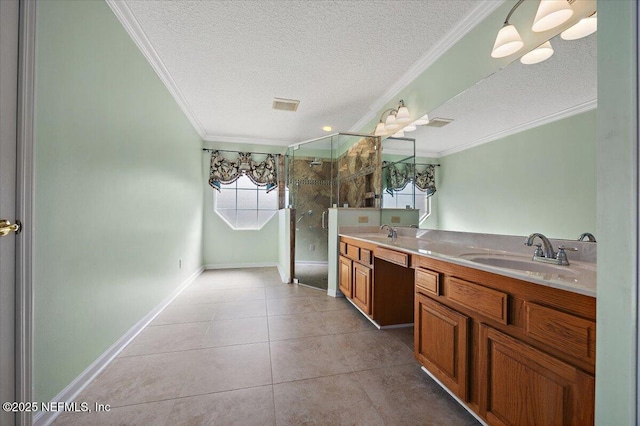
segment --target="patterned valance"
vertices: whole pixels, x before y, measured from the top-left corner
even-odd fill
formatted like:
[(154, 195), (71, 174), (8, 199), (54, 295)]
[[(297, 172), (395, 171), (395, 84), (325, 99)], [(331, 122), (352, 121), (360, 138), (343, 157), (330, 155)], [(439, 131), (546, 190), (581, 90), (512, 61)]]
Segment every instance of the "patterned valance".
[(234, 160), (230, 160), (224, 157), (217, 151), (213, 151), (211, 155), (209, 184), (215, 189), (219, 191), (222, 184), (229, 184), (234, 182), (244, 174), (254, 183), (259, 186), (266, 186), (268, 192), (277, 188), (277, 163), (274, 155), (268, 153), (265, 160), (261, 162), (256, 162), (251, 159), (252, 153), (238, 152), (238, 158)]
[(417, 171), (412, 164), (402, 163), (392, 163), (385, 161), (383, 163), (383, 180), (385, 187), (385, 191), (392, 195), (395, 192), (403, 190), (413, 179), (416, 188), (427, 193), (426, 196), (431, 196), (436, 192), (435, 179), (435, 165), (428, 165), (421, 171)]
[(436, 191), (435, 178), (435, 165), (426, 165), (426, 168), (420, 172), (416, 171), (415, 176), (415, 186), (420, 190), (427, 193), (426, 195), (429, 196), (433, 195)]

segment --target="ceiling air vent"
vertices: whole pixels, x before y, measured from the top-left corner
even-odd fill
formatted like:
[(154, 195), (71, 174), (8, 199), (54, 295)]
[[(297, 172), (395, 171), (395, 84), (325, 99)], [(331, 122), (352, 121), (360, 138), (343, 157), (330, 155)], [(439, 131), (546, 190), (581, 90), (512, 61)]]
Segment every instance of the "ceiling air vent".
[(424, 127), (435, 127), (440, 128), (445, 126), (449, 124), (454, 121), (453, 119), (441, 118), (436, 117), (431, 119), (428, 124), (425, 124)]
[(274, 98), (273, 101), (272, 108), (277, 110), (290, 111), (294, 112), (297, 110), (300, 100), (295, 100), (279, 98)]

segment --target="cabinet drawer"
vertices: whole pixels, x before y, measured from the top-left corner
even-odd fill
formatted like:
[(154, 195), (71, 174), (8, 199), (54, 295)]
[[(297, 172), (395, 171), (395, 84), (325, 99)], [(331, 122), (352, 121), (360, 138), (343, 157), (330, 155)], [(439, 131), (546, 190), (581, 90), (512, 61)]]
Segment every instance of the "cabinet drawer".
[(436, 272), (428, 270), (416, 268), (415, 273), (415, 281), (416, 291), (421, 293), (428, 294), (438, 296), (440, 295), (440, 274)]
[(592, 364), (595, 364), (595, 322), (560, 311), (530, 302), (525, 302), (525, 332), (531, 337), (539, 341)]
[(341, 241), (340, 244), (340, 254), (345, 255), (347, 254), (347, 245), (346, 243)]
[(382, 247), (377, 247), (375, 252), (375, 256), (379, 258), (398, 265), (406, 267), (409, 267), (409, 255), (405, 253), (400, 252)]
[(503, 324), (507, 325), (508, 299), (508, 294), (456, 278), (447, 277), (445, 287), (445, 295), (448, 299), (465, 307), (497, 321)]
[(372, 253), (371, 251), (367, 249), (361, 248), (360, 251), (360, 261), (365, 264), (370, 265), (372, 264)]
[(347, 244), (346, 251), (346, 256), (351, 259), (354, 260), (358, 261), (359, 260), (360, 252), (360, 248), (356, 246), (349, 244)]

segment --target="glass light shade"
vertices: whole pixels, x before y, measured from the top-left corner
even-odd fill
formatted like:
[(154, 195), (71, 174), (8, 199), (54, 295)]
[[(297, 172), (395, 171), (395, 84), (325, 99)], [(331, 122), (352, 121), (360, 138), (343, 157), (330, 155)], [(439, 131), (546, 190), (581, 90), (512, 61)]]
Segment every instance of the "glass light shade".
[(399, 137), (404, 137), (405, 135), (403, 130), (401, 130), (392, 135), (392, 137), (396, 137), (401, 138)]
[(396, 122), (401, 124), (410, 122), (411, 121), (409, 112), (407, 107), (403, 106), (398, 109), (398, 111), (396, 115)]
[(553, 55), (554, 51), (549, 41), (548, 41), (521, 57), (520, 62), (527, 65), (539, 63), (547, 59)]
[(541, 0), (536, 13), (532, 27), (533, 32), (543, 32), (554, 28), (564, 23), (573, 15), (573, 11), (566, 0)]
[(385, 122), (385, 129), (391, 131), (389, 130), (394, 130), (400, 127), (398, 123), (397, 124), (395, 116), (392, 112), (391, 114), (389, 114)]
[(411, 132), (416, 130), (417, 128), (415, 124), (413, 123), (411, 123), (403, 128), (403, 131), (407, 132)]
[(502, 58), (514, 54), (522, 48), (524, 44), (520, 35), (514, 25), (509, 24), (505, 24), (498, 32), (491, 55), (494, 58)]
[(383, 136), (387, 134), (385, 127), (385, 125), (381, 120), (377, 125), (374, 134), (376, 136)]
[(417, 126), (421, 125), (425, 125), (429, 123), (429, 119), (428, 114), (426, 114), (420, 118), (412, 123)]
[(568, 29), (561, 33), (561, 38), (565, 40), (574, 40), (582, 38), (587, 36), (597, 31), (597, 14), (595, 13), (588, 17), (582, 19), (577, 23)]

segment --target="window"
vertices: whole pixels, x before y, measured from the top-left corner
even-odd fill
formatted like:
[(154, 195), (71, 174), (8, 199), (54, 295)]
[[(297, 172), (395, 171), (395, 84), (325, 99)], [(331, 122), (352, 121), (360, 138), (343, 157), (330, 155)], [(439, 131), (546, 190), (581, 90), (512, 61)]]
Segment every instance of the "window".
[(406, 208), (406, 206), (413, 206), (414, 192), (415, 190), (415, 208), (419, 210), (419, 223), (421, 223), (429, 217), (431, 206), (431, 197), (426, 196), (425, 192), (418, 189), (410, 182), (403, 189), (398, 191), (394, 190), (393, 196), (385, 190), (383, 193), (383, 206), (386, 208)]
[(278, 190), (275, 189), (267, 193), (266, 186), (259, 186), (253, 183), (247, 176), (243, 175), (231, 184), (222, 184), (220, 188), (220, 192), (214, 191), (214, 210), (232, 229), (239, 230), (257, 230), (262, 228), (276, 213), (278, 209)]

